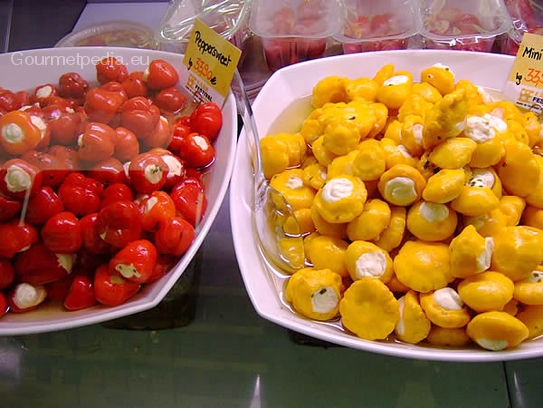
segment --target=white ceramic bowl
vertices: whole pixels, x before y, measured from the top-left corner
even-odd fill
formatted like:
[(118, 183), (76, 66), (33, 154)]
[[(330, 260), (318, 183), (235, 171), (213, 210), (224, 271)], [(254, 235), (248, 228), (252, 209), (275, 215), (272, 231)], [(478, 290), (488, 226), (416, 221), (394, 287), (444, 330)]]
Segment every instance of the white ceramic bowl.
[[(149, 285), (123, 305), (115, 307), (95, 306), (84, 310), (69, 312), (56, 305), (44, 305), (35, 310), (22, 314), (8, 313), (0, 319), (0, 335), (17, 335), (59, 330), (98, 323), (133, 314), (152, 308), (162, 300), (188, 267), (205, 238), (216, 217), (225, 196), (233, 168), (237, 139), (237, 114), (234, 98), (230, 95), (225, 102), (223, 109), (223, 126), (215, 144), (217, 158), (205, 178), (208, 207), (193, 244), (170, 272), (159, 280)], [(0, 86), (12, 90), (27, 90), (48, 82), (57, 83), (59, 76), (66, 72), (77, 71), (88, 81), (95, 81), (96, 75), (94, 63), (106, 55), (115, 56), (126, 64), (129, 71), (142, 70), (151, 60), (159, 58), (167, 60), (178, 69), (183, 69), (182, 55), (152, 50), (109, 47), (67, 47), (0, 54)]]
[[(287, 328), (329, 342), (370, 352), (409, 358), (456, 361), (496, 361), (522, 359), (543, 356), (543, 338), (525, 342), (516, 349), (497, 352), (486, 351), (480, 348), (446, 349), (420, 345), (412, 345), (395, 342), (366, 341), (349, 334), (336, 325), (312, 321), (294, 313), (281, 299), (285, 276), (270, 270), (260, 256), (250, 219), (252, 211), (252, 177), (250, 157), (245, 134), (242, 132), (239, 139), (236, 162), (230, 186), (230, 206), (233, 237), (235, 250), (243, 280), (255, 309), (262, 317)], [(398, 70), (408, 70), (415, 73), (438, 62), (450, 66), (457, 79), (468, 79), (483, 87), (500, 90), (504, 87), (514, 60), (511, 56), (493, 54), (435, 50), (405, 50), (343, 55), (300, 63), (281, 69), (272, 75), (255, 100), (253, 107), (258, 129), (262, 136), (268, 133), (276, 133), (283, 125), (285, 131), (295, 131), (293, 119), (299, 125), (303, 119), (304, 109), (295, 101), (309, 96), (317, 81), (329, 75), (338, 75), (353, 78), (364, 76), (372, 77), (384, 64), (393, 63)], [(275, 123), (276, 118), (286, 109), (291, 110), (280, 123)]]

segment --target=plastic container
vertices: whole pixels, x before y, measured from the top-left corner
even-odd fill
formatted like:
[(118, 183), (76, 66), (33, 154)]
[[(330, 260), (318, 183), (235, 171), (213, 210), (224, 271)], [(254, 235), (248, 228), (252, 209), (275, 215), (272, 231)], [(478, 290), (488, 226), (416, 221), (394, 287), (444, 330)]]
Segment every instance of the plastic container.
[(148, 49), (160, 49), (160, 45), (156, 40), (154, 36), (154, 30), (144, 24), (128, 20), (114, 20), (93, 25), (73, 32), (67, 35), (56, 44), (56, 47), (87, 46), (113, 46)]
[(420, 21), (418, 8), (412, 0), (382, 0), (378, 2), (370, 2), (362, 0), (340, 0), (340, 19), (341, 25), (338, 33), (334, 35), (334, 39), (342, 44), (344, 53), (405, 49), (409, 47), (411, 41), (418, 33), (420, 29)]
[(249, 36), (248, 23), (250, 12), (251, 0), (171, 0), (155, 34), (156, 39), (166, 51), (181, 53), (185, 52), (192, 30), (195, 19), (198, 18), (238, 48), (244, 51), (244, 45)]
[(511, 30), (512, 24), (503, 0), (474, 0), (470, 1), (460, 0), (419, 0), (422, 24), (420, 33), (423, 39), (423, 47), (433, 49), (467, 50), (474, 51), (491, 52), (496, 38)]
[(265, 60), (270, 70), (274, 71), (282, 67), (302, 61), (323, 57), (329, 41), (338, 28), (338, 2), (328, 0), (282, 0), (273, 1), (266, 0), (254, 0), (249, 25), (251, 32), (260, 38), (262, 45)]
[(499, 52), (511, 55), (516, 55), (523, 37), (524, 33), (528, 32), (534, 34), (543, 35), (543, 6), (539, 5), (533, 0), (504, 0), (505, 5), (512, 21), (512, 29), (507, 33), (501, 36), (499, 44)]

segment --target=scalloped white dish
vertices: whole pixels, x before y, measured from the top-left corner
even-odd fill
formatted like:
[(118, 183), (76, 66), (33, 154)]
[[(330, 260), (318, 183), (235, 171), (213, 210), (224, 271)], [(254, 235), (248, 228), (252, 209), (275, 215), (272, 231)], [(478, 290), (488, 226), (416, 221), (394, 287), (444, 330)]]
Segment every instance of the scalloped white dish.
[[(233, 169), (237, 140), (237, 112), (233, 96), (229, 95), (223, 107), (223, 126), (215, 143), (216, 160), (204, 176), (208, 205), (203, 221), (198, 227), (197, 235), (192, 245), (169, 273), (157, 281), (150, 284), (123, 305), (115, 307), (97, 306), (78, 311), (69, 312), (62, 309), (60, 305), (41, 305), (38, 309), (24, 313), (8, 313), (0, 319), (0, 335), (19, 335), (60, 330), (99, 323), (144, 311), (153, 308), (163, 299), (188, 267), (203, 242), (217, 215), (225, 197)], [(126, 64), (129, 71), (143, 70), (151, 60), (160, 58), (169, 61), (178, 69), (182, 68), (183, 55), (153, 50), (112, 47), (68, 47), (64, 48), (43, 49), (0, 54), (0, 86), (12, 90), (28, 90), (45, 83), (57, 83), (59, 76), (67, 72), (76, 71), (89, 81), (95, 81), (96, 73), (94, 64), (107, 55), (114, 56)]]
[[(374, 353), (406, 358), (447, 361), (484, 362), (525, 359), (543, 356), (543, 338), (525, 342), (515, 349), (494, 352), (474, 347), (459, 349), (447, 349), (424, 345), (413, 345), (391, 341), (369, 341), (361, 339), (341, 329), (338, 323), (322, 323), (304, 318), (293, 312), (282, 299), (283, 285), (288, 276), (272, 270), (265, 264), (257, 246), (251, 222), (253, 181), (249, 149), (243, 130), (239, 139), (235, 166), (230, 184), (230, 212), (235, 250), (243, 280), (251, 300), (256, 310), (263, 318), (294, 331), (339, 345)], [(277, 117), (288, 118), (281, 122), (286, 127), (285, 131), (297, 131), (290, 128), (293, 114), (283, 114), (286, 107), (291, 106), (296, 110), (300, 107), (297, 101), (308, 97), (317, 81), (329, 75), (337, 75), (353, 78), (364, 76), (372, 77), (384, 64), (393, 63), (397, 70), (409, 70), (416, 75), (424, 68), (439, 63), (450, 66), (457, 79), (467, 79), (478, 85), (488, 89), (499, 90), (503, 89), (514, 61), (513, 57), (504, 55), (473, 52), (437, 50), (402, 50), (342, 55), (296, 64), (275, 72), (261, 90), (253, 105), (257, 126), (262, 138), (273, 127), (274, 133), (280, 130), (281, 124), (276, 121)], [(303, 116), (298, 119), (298, 126), (303, 121)]]

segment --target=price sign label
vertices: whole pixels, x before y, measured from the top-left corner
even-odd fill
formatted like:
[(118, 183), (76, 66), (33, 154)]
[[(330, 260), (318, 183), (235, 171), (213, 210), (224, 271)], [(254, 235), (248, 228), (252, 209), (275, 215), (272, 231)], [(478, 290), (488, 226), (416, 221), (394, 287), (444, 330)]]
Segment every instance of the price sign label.
[(221, 107), (227, 95), (233, 75), (242, 54), (240, 50), (200, 20), (196, 19), (186, 51), (183, 62), (187, 69), (185, 87), (195, 98), (199, 102), (215, 102)]
[(543, 113), (543, 36), (525, 32), (507, 82), (504, 88), (504, 94), (516, 103), (515, 104), (521, 108), (532, 111), (539, 116)]

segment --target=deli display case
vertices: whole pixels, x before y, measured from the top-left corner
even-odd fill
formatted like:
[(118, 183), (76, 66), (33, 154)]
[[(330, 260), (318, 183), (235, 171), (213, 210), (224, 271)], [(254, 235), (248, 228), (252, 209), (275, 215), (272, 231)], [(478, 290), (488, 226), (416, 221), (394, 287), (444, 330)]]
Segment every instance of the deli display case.
[[(539, 385), (543, 379), (539, 366), (543, 361), (542, 357), (507, 361), (472, 362), (400, 357), (346, 347), (301, 334), (263, 318), (256, 310), (248, 293), (237, 260), (230, 217), (231, 207), (237, 201), (231, 199), (229, 190), (186, 275), (155, 308), (125, 318), (60, 330), (0, 336), (0, 406), (14, 408), (39, 404), (45, 407), (282, 407), (505, 407), (537, 407), (543, 404)], [(172, 1), (71, 1), (0, 0), (0, 52), (7, 53), (58, 46), (70, 35), (109, 21), (129, 21), (158, 31)], [(282, 59), (293, 49), (279, 47), (273, 55), (255, 35), (243, 40), (244, 55), (240, 69), (252, 101), (275, 70), (299, 61)], [(303, 59), (321, 58), (344, 53), (361, 50), (361, 37), (346, 39), (346, 33), (329, 34), (324, 51), (314, 56), (295, 54)], [(535, 17), (526, 25), (518, 14), (511, 13), (510, 28), (492, 43), (493, 52), (499, 52), (498, 45), (520, 40), (523, 32), (534, 32)], [(393, 41), (401, 37), (401, 47), (423, 48), (425, 38), (415, 33), (410, 25), (408, 46), (400, 33), (391, 34)], [(500, 4), (530, 5), (529, 1), (506, 1)], [(386, 44), (392, 43), (381, 34), (377, 37)], [(508, 24), (501, 19), (498, 25)]]

